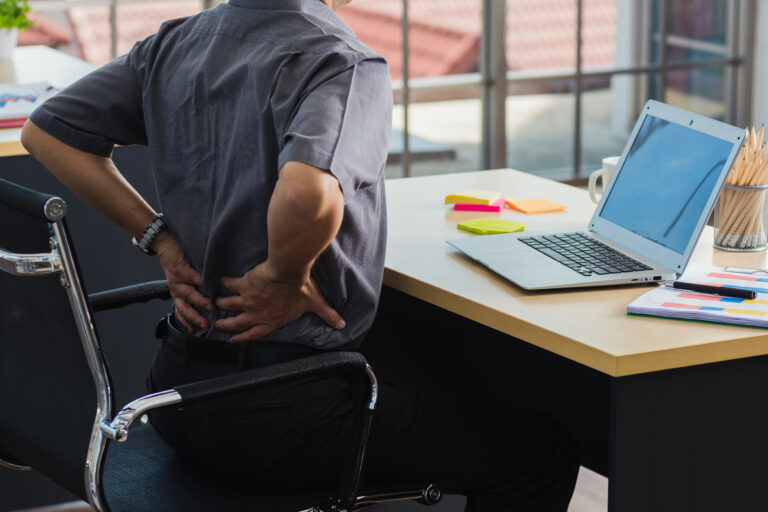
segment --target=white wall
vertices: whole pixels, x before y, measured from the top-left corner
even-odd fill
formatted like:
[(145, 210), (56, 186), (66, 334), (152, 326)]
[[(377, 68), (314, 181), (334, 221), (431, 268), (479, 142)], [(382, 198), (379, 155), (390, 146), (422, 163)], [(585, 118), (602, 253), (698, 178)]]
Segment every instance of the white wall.
[(757, 6), (757, 16), (755, 30), (754, 78), (752, 94), (753, 98), (752, 124), (759, 126), (764, 123), (768, 125), (768, 1), (762, 1), (756, 2)]

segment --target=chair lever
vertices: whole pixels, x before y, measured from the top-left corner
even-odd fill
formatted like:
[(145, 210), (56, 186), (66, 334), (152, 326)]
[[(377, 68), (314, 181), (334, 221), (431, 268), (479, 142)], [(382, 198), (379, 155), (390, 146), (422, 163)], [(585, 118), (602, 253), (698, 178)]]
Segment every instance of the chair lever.
[(108, 438), (118, 442), (124, 442), (128, 436), (128, 430), (137, 418), (142, 418), (145, 413), (153, 409), (169, 405), (180, 403), (182, 399), (181, 395), (176, 391), (172, 389), (155, 393), (136, 399), (125, 406), (114, 418), (111, 422), (105, 420), (99, 425), (100, 429)]

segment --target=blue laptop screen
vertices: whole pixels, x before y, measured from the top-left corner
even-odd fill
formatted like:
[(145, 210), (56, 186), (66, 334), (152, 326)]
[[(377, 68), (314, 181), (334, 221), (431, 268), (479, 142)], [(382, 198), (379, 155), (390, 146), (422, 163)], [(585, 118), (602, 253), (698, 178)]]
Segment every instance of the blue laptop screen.
[(684, 253), (723, 168), (733, 148), (733, 143), (647, 114), (640, 129), (600, 213), (600, 217), (659, 244), (679, 254)]

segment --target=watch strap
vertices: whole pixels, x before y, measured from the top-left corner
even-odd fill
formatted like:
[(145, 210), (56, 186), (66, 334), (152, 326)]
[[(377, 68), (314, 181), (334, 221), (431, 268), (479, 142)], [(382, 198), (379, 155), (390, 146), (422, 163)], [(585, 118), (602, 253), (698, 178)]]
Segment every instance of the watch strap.
[(151, 248), (152, 243), (158, 234), (167, 226), (162, 213), (159, 213), (146, 228), (140, 238), (132, 237), (132, 242), (135, 247), (145, 254), (149, 255), (153, 255), (156, 253)]

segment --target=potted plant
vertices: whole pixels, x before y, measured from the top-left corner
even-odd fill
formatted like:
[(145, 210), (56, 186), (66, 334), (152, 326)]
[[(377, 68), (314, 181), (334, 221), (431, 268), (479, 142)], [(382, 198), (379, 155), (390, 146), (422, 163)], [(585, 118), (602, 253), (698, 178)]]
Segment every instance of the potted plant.
[(0, 0), (0, 59), (7, 59), (11, 57), (17, 42), (18, 29), (25, 30), (31, 25), (31, 21), (27, 17), (27, 13), (30, 9), (28, 0)]

